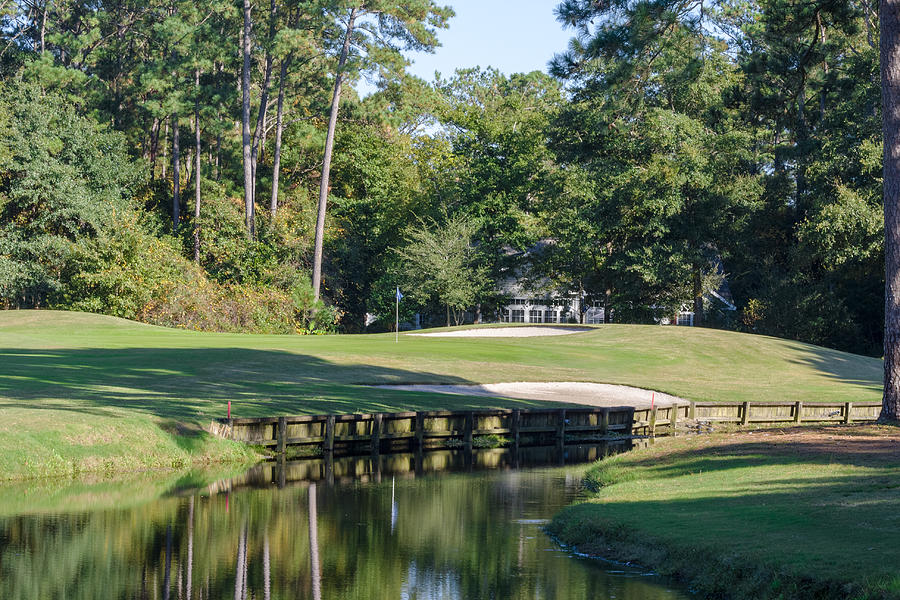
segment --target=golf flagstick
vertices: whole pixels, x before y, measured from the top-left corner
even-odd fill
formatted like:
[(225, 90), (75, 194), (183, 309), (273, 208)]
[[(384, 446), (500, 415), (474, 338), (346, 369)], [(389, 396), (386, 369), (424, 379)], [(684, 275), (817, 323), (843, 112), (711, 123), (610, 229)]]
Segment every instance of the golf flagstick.
[(399, 300), (403, 297), (399, 289), (399, 286), (396, 287), (395, 302), (395, 342), (399, 342)]

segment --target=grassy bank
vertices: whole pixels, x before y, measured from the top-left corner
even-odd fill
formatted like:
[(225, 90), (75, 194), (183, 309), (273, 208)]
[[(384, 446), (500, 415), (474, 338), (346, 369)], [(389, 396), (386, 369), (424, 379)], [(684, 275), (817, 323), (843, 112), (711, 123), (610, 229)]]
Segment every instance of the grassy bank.
[(541, 403), (362, 388), (361, 383), (483, 383), (507, 381), (587, 381), (622, 384), (658, 390), (696, 400), (741, 400), (866, 401), (880, 398), (881, 361), (790, 341), (714, 330), (649, 326), (605, 325), (583, 333), (547, 338), (434, 338), (403, 335), (397, 344), (392, 334), (318, 337), (202, 333), (155, 327), (98, 315), (45, 311), (0, 311), (0, 479), (183, 466), (189, 463), (247, 459), (247, 450), (203, 433), (211, 418), (224, 416), (229, 399), (235, 416), (531, 406)]
[(900, 598), (900, 430), (892, 427), (871, 425), (804, 428), (658, 440), (652, 447), (602, 460), (589, 470), (586, 478), (596, 490), (585, 503), (566, 508), (549, 526), (554, 535), (586, 552), (643, 564), (663, 573), (677, 575), (710, 596), (737, 598)]

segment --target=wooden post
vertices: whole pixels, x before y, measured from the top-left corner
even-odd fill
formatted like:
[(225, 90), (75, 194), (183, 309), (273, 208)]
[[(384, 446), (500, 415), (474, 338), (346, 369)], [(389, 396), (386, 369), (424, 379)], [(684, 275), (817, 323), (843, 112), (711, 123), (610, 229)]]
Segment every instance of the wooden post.
[(416, 413), (415, 420), (415, 433), (416, 447), (420, 450), (424, 448), (424, 420), (425, 416), (423, 412), (420, 411)]
[(609, 430), (609, 409), (604, 407), (601, 411), (601, 415), (600, 431), (601, 435), (607, 435)]
[(794, 420), (795, 423), (802, 423), (802, 413), (803, 405), (802, 401), (796, 401), (794, 409), (795, 409)]
[(742, 405), (741, 425), (749, 425), (750, 402), (745, 400)]
[(276, 452), (281, 455), (285, 454), (286, 432), (286, 417), (278, 417), (277, 426), (277, 434), (276, 438), (277, 442)]
[(424, 473), (424, 453), (422, 448), (417, 448), (414, 454), (414, 466), (415, 476), (418, 477), (422, 476)]
[(852, 406), (853, 408), (852, 402), (845, 402), (844, 412), (844, 416), (843, 423), (848, 424), (852, 421), (851, 416)]
[(689, 419), (694, 420), (696, 419), (696, 404), (695, 400), (690, 402), (689, 411), (689, 416), (688, 414)]
[(675, 436), (677, 423), (679, 416), (680, 406), (676, 403), (671, 406), (670, 411), (670, 429), (671, 435)]
[(378, 413), (373, 416), (371, 447), (372, 454), (379, 454), (380, 450), (380, 440), (383, 417), (382, 413)]
[(512, 416), (511, 429), (511, 433), (513, 440), (513, 445), (518, 448), (520, 441), (520, 422), (521, 416), (520, 409), (513, 409)]
[(630, 407), (627, 411), (625, 434), (628, 436), (634, 436), (633, 428), (634, 430), (634, 409)]
[(466, 451), (471, 451), (473, 447), (474, 413), (471, 411), (465, 412), (464, 439), (464, 444)]
[(566, 411), (565, 409), (560, 409), (557, 413), (558, 422), (557, 425), (557, 444), (561, 449), (565, 444), (565, 433)]
[(325, 423), (325, 433), (324, 450), (327, 452), (333, 452), (334, 448), (335, 424), (335, 415), (327, 415)]
[(334, 484), (334, 470), (333, 453), (326, 453), (324, 457), (325, 467), (325, 477), (328, 484), (330, 485)]
[(650, 436), (655, 438), (655, 430), (657, 418), (658, 406), (654, 405), (650, 411), (649, 422)]
[(277, 457), (276, 470), (277, 485), (279, 489), (283, 489), (286, 485), (286, 474), (285, 455), (281, 454)]

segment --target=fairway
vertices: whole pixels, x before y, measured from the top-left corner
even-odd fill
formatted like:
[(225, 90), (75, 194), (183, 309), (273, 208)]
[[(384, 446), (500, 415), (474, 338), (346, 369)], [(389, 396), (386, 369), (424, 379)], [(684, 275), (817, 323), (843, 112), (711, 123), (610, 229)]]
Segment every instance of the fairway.
[(882, 361), (787, 340), (710, 329), (606, 324), (582, 333), (540, 338), (468, 338), (401, 335), (397, 344), (392, 335), (289, 336), (205, 333), (156, 327), (99, 315), (46, 311), (4, 311), (0, 313), (0, 477), (13, 478), (85, 471), (166, 467), (246, 455), (245, 451), (201, 432), (211, 419), (225, 416), (228, 400), (236, 417), (408, 410), (536, 406), (538, 401), (477, 398), (360, 387), (369, 384), (464, 384), (518, 381), (560, 381), (610, 383), (651, 389), (698, 401), (788, 400), (854, 402), (880, 400)]

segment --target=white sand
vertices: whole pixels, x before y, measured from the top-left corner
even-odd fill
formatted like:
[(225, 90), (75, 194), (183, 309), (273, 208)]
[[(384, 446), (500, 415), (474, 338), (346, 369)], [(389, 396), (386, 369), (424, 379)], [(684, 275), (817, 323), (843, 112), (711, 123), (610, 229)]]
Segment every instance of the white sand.
[(656, 405), (687, 404), (687, 400), (659, 392), (626, 386), (580, 382), (511, 382), (507, 383), (464, 385), (382, 385), (377, 387), (400, 390), (431, 392), (464, 395), (562, 402), (604, 407), (619, 406), (632, 406), (636, 407), (649, 406), (652, 398)]
[(588, 331), (592, 328), (585, 327), (542, 326), (522, 326), (518, 327), (494, 327), (423, 333), (409, 333), (405, 335), (435, 337), (531, 337), (565, 335)]

